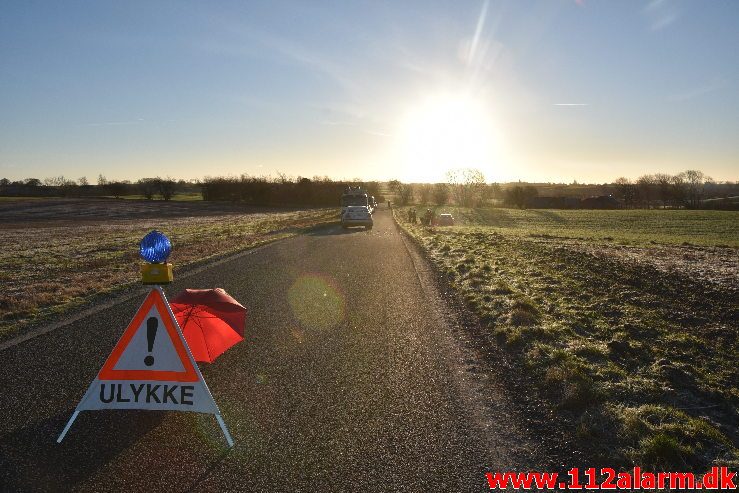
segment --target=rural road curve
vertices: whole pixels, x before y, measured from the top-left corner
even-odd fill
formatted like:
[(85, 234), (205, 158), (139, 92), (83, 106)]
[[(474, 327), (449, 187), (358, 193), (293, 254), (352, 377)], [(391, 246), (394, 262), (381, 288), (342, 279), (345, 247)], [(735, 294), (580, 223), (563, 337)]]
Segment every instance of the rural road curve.
[(529, 447), (502, 389), (469, 370), (479, 365), (433, 288), (424, 281), (423, 262), (406, 244), (386, 208), (376, 211), (374, 230), (343, 230), (337, 225), (276, 243), (174, 283), (166, 289), (170, 297), (184, 288), (223, 287), (249, 309), (245, 341), (230, 349), (212, 365), (203, 365), (203, 374), (237, 444), (229, 451), (213, 416), (190, 413), (127, 411), (82, 412), (62, 445), (55, 444), (56, 437), (144, 297), (132, 299), (0, 352), (0, 491), (486, 491), (485, 471), (535, 466), (522, 463)]

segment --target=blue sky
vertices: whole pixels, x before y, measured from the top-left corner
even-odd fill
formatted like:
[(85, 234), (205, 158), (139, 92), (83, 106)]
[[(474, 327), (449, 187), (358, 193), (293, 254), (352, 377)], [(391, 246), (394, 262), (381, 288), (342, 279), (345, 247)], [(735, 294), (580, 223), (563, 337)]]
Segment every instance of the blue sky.
[(241, 173), (345, 178), (439, 180), (449, 168), (472, 166), (483, 169), (490, 180), (604, 182), (620, 177), (698, 168), (718, 180), (739, 180), (739, 1), (462, 1), (456, 2), (408, 1), (275, 1), (257, 2), (54, 2), (4, 1), (0, 18), (0, 177), (17, 178), (54, 176), (129, 179), (157, 175), (190, 178)]

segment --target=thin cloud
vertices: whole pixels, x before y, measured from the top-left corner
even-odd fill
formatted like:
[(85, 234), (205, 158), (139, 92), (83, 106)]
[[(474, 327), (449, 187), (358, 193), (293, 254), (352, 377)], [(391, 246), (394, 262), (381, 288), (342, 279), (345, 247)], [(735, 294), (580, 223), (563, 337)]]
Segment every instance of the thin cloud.
[(643, 11), (649, 22), (649, 27), (651, 31), (658, 31), (666, 28), (673, 24), (679, 17), (679, 12), (675, 9), (674, 4), (663, 0), (653, 0), (646, 5)]
[(275, 54), (289, 61), (306, 67), (316, 72), (327, 76), (346, 90), (355, 93), (361, 89), (357, 81), (347, 75), (350, 71), (344, 66), (326, 58), (317, 52), (306, 48), (284, 37), (274, 35), (253, 27), (239, 24), (227, 19), (220, 19), (223, 30), (229, 32), (236, 37), (234, 42), (228, 43), (200, 43), (196, 48), (231, 56), (238, 56), (253, 57), (258, 55), (260, 50), (255, 49), (255, 45)]
[(653, 22), (651, 26), (651, 31), (656, 31), (661, 30), (669, 26), (674, 23), (677, 19), (677, 14), (673, 13), (669, 13), (660, 17)]

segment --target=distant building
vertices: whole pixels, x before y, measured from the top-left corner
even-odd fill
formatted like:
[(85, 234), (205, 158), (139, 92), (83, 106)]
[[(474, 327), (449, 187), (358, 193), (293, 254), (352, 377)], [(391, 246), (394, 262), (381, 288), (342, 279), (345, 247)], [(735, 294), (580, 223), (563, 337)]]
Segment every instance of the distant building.
[(580, 207), (580, 199), (576, 197), (554, 197), (538, 196), (536, 197), (532, 197), (528, 199), (526, 204), (527, 208), (536, 209), (576, 209)]
[(621, 203), (611, 195), (602, 195), (600, 196), (590, 197), (580, 200), (580, 208), (585, 209), (617, 209), (621, 208)]

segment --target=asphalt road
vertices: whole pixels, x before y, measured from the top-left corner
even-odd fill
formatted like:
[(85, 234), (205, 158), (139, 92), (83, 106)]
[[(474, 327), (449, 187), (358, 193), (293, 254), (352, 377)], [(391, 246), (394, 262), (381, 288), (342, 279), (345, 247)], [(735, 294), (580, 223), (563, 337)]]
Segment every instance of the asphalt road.
[(337, 225), (276, 243), (181, 280), (166, 289), (171, 296), (184, 288), (223, 287), (249, 309), (246, 340), (229, 350), (213, 364), (200, 367), (237, 444), (229, 451), (213, 416), (190, 413), (127, 411), (82, 412), (62, 445), (54, 443), (58, 434), (144, 297), (137, 297), (0, 352), (0, 490), (14, 491), (486, 491), (484, 472), (522, 466), (519, 452), (527, 442), (512, 416), (503, 390), (474, 372), (479, 363), (447, 312), (439, 294), (424, 279), (424, 262), (408, 247), (386, 209), (376, 211), (373, 231), (343, 230)]

